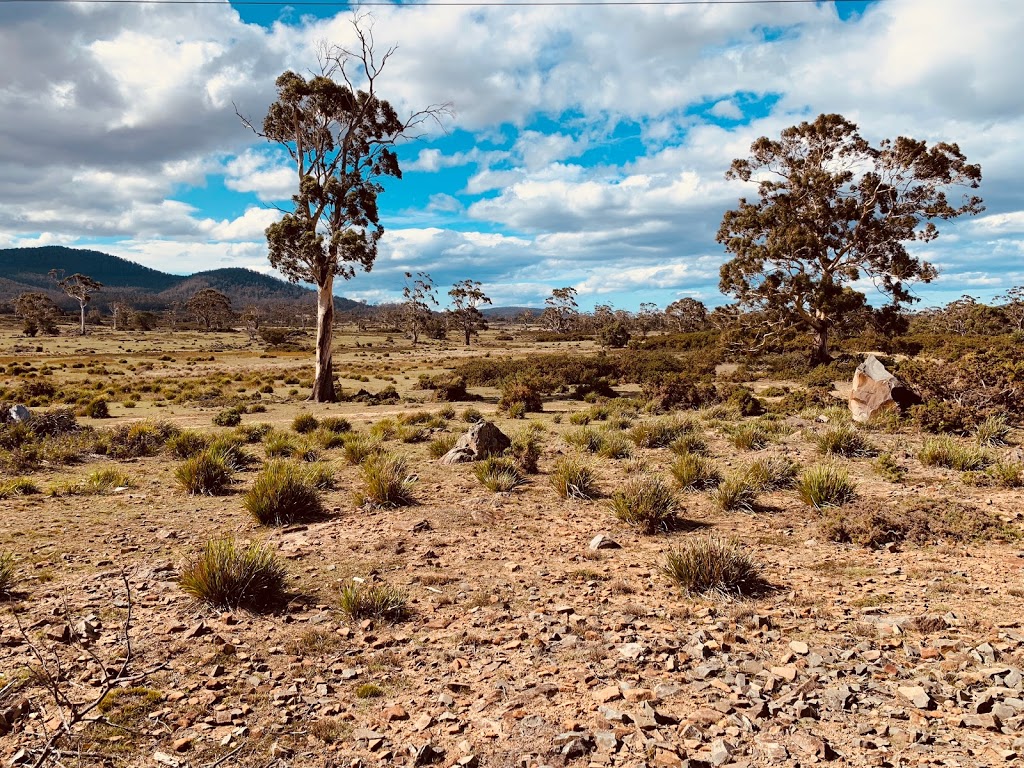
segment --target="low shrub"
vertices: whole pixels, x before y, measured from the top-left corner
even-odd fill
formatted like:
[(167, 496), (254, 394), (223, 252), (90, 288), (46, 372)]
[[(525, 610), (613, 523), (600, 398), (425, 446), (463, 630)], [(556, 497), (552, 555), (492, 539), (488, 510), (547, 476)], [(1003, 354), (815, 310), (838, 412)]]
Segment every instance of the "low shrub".
[(335, 434), (347, 433), (352, 429), (351, 424), (346, 418), (330, 416), (320, 420), (319, 424), (319, 428)]
[(648, 421), (635, 424), (631, 427), (627, 434), (629, 438), (638, 448), (657, 448), (669, 446), (683, 435), (693, 431), (696, 427), (692, 421), (667, 418)]
[(360, 466), (363, 488), (355, 494), (356, 503), (361, 506), (367, 504), (385, 507), (407, 506), (415, 503), (412, 493), (412, 487), (415, 481), (411, 478), (406, 461), (403, 457), (388, 453), (370, 455)]
[(707, 443), (703, 436), (695, 432), (688, 432), (681, 435), (672, 442), (669, 447), (672, 452), (678, 455), (692, 454), (707, 455), (708, 451)]
[(223, 455), (219, 453), (212, 452), (208, 449), (186, 460), (175, 469), (175, 477), (179, 485), (188, 493), (192, 495), (221, 495), (225, 493), (233, 478), (231, 470), (228, 466)]
[(565, 433), (563, 438), (566, 442), (575, 447), (592, 453), (597, 452), (602, 443), (602, 435), (594, 429), (587, 427), (580, 427), (582, 428)]
[(623, 487), (613, 493), (611, 499), (612, 509), (618, 519), (639, 528), (645, 533), (652, 534), (662, 530), (667, 530), (675, 524), (680, 507), (679, 502), (671, 488), (657, 475), (641, 475), (627, 481)]
[(185, 564), (179, 577), (179, 584), (183, 591), (195, 599), (221, 610), (231, 610), (241, 608), (260, 610), (276, 607), (284, 601), (286, 578), (286, 570), (268, 546), (254, 542), (243, 548), (230, 539), (208, 541), (203, 552)]
[(239, 406), (234, 406), (222, 410), (215, 415), (212, 420), (213, 424), (218, 426), (231, 427), (241, 424), (241, 419), (244, 409)]
[(536, 474), (538, 470), (538, 462), (541, 455), (541, 445), (537, 430), (529, 426), (519, 430), (510, 437), (511, 445), (506, 451), (506, 455), (510, 457), (519, 471), (524, 474)]
[(339, 595), (339, 608), (352, 622), (368, 619), (393, 623), (402, 621), (409, 616), (408, 601), (406, 594), (398, 588), (385, 584), (373, 584), (357, 583), (341, 587)]
[(591, 500), (597, 497), (599, 493), (596, 483), (596, 478), (592, 469), (577, 456), (568, 455), (560, 458), (556, 463), (551, 473), (551, 483), (560, 497), (570, 499)]
[(893, 483), (902, 483), (907, 474), (907, 469), (898, 463), (895, 457), (890, 453), (886, 452), (879, 455), (873, 463), (875, 471), (884, 479)]
[(738, 541), (727, 541), (710, 535), (690, 538), (677, 550), (667, 553), (662, 567), (665, 574), (687, 594), (728, 594), (750, 597), (765, 592), (769, 587), (760, 567), (743, 549)]
[(992, 465), (988, 470), (988, 472), (999, 486), (1006, 488), (1017, 488), (1024, 487), (1024, 464), (1019, 462), (1003, 461), (999, 461)]
[(762, 403), (749, 389), (742, 387), (737, 387), (730, 395), (726, 401), (726, 405), (736, 410), (740, 416), (747, 417), (758, 416), (766, 412)]
[(119, 425), (103, 436), (103, 451), (112, 458), (125, 459), (156, 455), (170, 439), (179, 433), (180, 429), (174, 425), (164, 421), (141, 421), (128, 424)]
[(262, 442), (266, 436), (273, 431), (273, 427), (267, 423), (260, 423), (258, 424), (244, 424), (240, 425), (235, 429), (234, 434), (242, 442), (249, 444), (253, 444)]
[(834, 465), (828, 464), (820, 464), (806, 470), (800, 478), (797, 487), (798, 495), (803, 502), (817, 509), (840, 506), (852, 500), (855, 495), (855, 488), (846, 471)]
[(241, 471), (257, 463), (258, 459), (248, 451), (244, 449), (240, 440), (232, 435), (221, 435), (213, 440), (206, 450), (210, 454), (222, 458), (229, 471)]
[(719, 401), (718, 391), (713, 383), (706, 381), (696, 381), (688, 374), (667, 373), (646, 381), (642, 385), (642, 393), (655, 411), (664, 412), (675, 410), (695, 410), (715, 404)]
[(538, 379), (532, 375), (520, 372), (513, 375), (502, 381), (500, 388), (500, 396), (498, 404), (500, 410), (508, 411), (513, 405), (520, 404), (526, 412), (540, 412), (544, 409), (541, 396), (542, 386)]
[(292, 435), (286, 432), (272, 431), (263, 437), (263, 447), (267, 457), (274, 458), (293, 457), (298, 449), (298, 440)]
[(98, 419), (110, 418), (109, 405), (108, 401), (104, 398), (98, 398), (91, 401), (82, 408), (80, 412), (82, 416)]
[(307, 481), (318, 490), (325, 491), (335, 489), (337, 484), (335, 471), (331, 465), (323, 462), (313, 462), (304, 467)]
[(682, 490), (709, 490), (716, 487), (722, 480), (722, 475), (712, 463), (704, 457), (694, 453), (683, 453), (676, 457), (669, 470)]
[(480, 410), (470, 407), (463, 410), (460, 417), (465, 423), (475, 424), (485, 420), (484, 414)]
[(951, 434), (963, 436), (970, 434), (978, 420), (979, 414), (975, 411), (958, 403), (939, 400), (930, 400), (922, 404), (911, 406), (910, 411), (912, 419), (922, 431), (935, 434)]
[(242, 500), (243, 506), (260, 524), (280, 526), (315, 518), (321, 516), (324, 512), (319, 490), (310, 482), (306, 469), (293, 462), (277, 460), (267, 464), (257, 476), (253, 484), (245, 493)]
[(629, 458), (632, 454), (631, 442), (621, 431), (609, 431), (601, 434), (600, 444), (597, 450), (597, 454), (602, 458), (615, 459)]
[(904, 542), (921, 545), (942, 541), (971, 542), (991, 540), (1014, 541), (1021, 537), (1020, 530), (991, 516), (972, 506), (946, 499), (938, 500), (925, 498), (902, 505), (898, 510), (876, 502), (851, 504), (838, 509), (828, 510), (819, 527), (819, 533), (824, 539), (841, 543), (851, 543), (870, 548), (877, 548), (887, 544)]

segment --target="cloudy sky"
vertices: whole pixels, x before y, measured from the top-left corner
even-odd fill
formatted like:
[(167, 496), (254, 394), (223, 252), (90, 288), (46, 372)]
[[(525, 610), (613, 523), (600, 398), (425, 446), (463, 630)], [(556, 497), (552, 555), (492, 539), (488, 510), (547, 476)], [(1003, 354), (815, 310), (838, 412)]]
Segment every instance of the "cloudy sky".
[[(630, 310), (649, 300), (661, 306), (686, 295), (719, 305), (718, 269), (726, 255), (713, 238), (724, 211), (754, 188), (723, 179), (731, 159), (746, 155), (751, 141), (824, 112), (845, 114), (872, 140), (901, 135), (958, 142), (970, 161), (982, 164), (984, 215), (942, 227), (942, 236), (921, 252), (940, 267), (941, 280), (917, 291), (928, 306), (969, 294), (986, 300), (1024, 279), (1024, 87), (1024, 7), (1017, 0), (879, 0), (875, 2), (657, 5), (374, 5), (374, 34), (380, 46), (398, 46), (380, 81), (380, 92), (403, 112), (446, 101), (456, 112), (446, 128), (400, 148), (404, 179), (387, 181), (381, 200), (385, 238), (374, 270), (337, 287), (338, 294), (375, 303), (400, 295), (405, 271), (427, 271), (443, 291), (462, 278), (481, 280), (497, 305), (540, 305), (553, 287), (574, 286), (585, 309), (602, 302)], [(259, 121), (274, 96), (274, 79), (285, 69), (308, 72), (319, 42), (350, 43), (352, 11), (341, 6), (43, 2), (0, 3), (0, 247), (60, 244), (97, 248), (165, 271), (183, 274), (230, 265), (269, 271), (263, 232), (295, 189), (295, 176), (282, 155), (241, 126), (233, 105)]]

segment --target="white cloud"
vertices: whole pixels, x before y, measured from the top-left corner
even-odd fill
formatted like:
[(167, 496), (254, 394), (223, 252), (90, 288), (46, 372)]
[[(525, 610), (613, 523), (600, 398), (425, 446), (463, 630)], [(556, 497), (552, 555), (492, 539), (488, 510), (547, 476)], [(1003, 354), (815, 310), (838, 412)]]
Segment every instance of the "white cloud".
[(240, 155), (229, 160), (224, 167), (226, 188), (236, 191), (256, 193), (260, 200), (269, 202), (289, 199), (297, 190), (297, 175), (294, 167), (283, 162), (283, 156), (277, 153), (255, 150), (248, 150)]

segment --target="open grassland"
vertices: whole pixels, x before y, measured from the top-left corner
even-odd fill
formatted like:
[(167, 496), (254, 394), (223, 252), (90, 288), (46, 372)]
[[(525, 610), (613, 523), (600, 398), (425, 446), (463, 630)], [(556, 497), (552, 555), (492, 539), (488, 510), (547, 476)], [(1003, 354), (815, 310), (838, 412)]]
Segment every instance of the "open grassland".
[[(1015, 427), (937, 438), (905, 420), (854, 426), (840, 397), (849, 377), (744, 379), (734, 364), (708, 376), (719, 395), (683, 409), (672, 387), (622, 375), (540, 396), (518, 369), (542, 355), (595, 357), (591, 342), (540, 343), (491, 331), (474, 348), (343, 331), (336, 337), (335, 369), (346, 403), (310, 404), (310, 353), (268, 349), (233, 334), (148, 333), (26, 339), (0, 328), (0, 401), (27, 403), (37, 414), (65, 407), (81, 415), (43, 435), (0, 430), (0, 713), (25, 697), (28, 709), (0, 730), (0, 754), (39, 749), (61, 725), (52, 687), (83, 703), (109, 688), (92, 721), (56, 743), (66, 764), (101, 765), (395, 765), (796, 765), (837, 756), (850, 765), (918, 764), (933, 759), (991, 766), (1022, 750), (1024, 655), (1020, 430)], [(488, 465), (440, 465), (437, 456), (482, 416), (514, 439), (506, 458)], [(436, 384), (460, 370), (469, 398), (439, 402)], [(492, 383), (487, 370), (508, 356), (511, 384)], [(130, 609), (131, 659), (118, 679)], [(599, 533), (620, 547), (590, 546)]]

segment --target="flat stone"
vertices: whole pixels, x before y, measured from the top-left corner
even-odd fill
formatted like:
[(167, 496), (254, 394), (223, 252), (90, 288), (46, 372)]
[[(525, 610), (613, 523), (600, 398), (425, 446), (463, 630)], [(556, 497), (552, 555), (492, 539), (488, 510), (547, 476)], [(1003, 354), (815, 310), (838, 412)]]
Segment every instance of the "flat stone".
[(603, 534), (598, 534), (589, 543), (588, 548), (593, 551), (604, 549), (618, 549), (622, 547), (618, 542)]
[(920, 686), (902, 686), (898, 688), (898, 693), (905, 699), (919, 709), (931, 709), (935, 704), (925, 689)]

